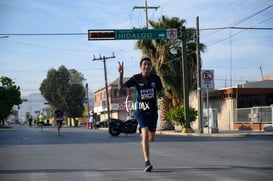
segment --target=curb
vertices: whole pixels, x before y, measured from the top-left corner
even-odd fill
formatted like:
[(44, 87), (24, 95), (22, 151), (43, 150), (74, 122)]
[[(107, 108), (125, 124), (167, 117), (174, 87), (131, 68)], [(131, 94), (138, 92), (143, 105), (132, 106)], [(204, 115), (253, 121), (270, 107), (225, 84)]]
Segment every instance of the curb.
[(273, 136), (273, 132), (269, 132), (253, 133), (214, 133), (210, 134), (206, 133), (202, 134), (198, 133), (186, 133), (170, 131), (157, 131), (156, 134), (163, 135), (167, 135), (184, 136), (192, 136), (209, 137), (238, 137), (255, 136)]
[[(185, 136), (208, 137), (240, 137), (257, 136), (273, 136), (273, 132), (265, 132), (241, 133), (210, 133), (212, 134), (204, 133), (203, 134), (197, 133), (185, 133), (174, 131), (156, 131), (156, 134), (159, 135), (164, 135), (181, 136)], [(100, 128), (97, 130), (108, 131), (108, 128)]]

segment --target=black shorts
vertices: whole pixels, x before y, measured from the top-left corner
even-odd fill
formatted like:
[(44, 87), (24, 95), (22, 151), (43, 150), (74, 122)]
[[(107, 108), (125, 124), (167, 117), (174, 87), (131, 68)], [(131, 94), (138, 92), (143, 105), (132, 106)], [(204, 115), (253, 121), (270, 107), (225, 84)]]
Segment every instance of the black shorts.
[(139, 125), (139, 129), (140, 128), (148, 127), (149, 131), (154, 132), (156, 131), (157, 124), (158, 114), (157, 112), (148, 112), (140, 111), (136, 111), (135, 114), (137, 121)]

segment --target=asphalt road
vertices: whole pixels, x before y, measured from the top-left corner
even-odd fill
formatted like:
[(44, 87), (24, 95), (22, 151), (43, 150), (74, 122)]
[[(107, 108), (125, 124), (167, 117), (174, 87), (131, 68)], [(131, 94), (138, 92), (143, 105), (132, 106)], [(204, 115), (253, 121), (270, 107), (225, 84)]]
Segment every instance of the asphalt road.
[(140, 149), (140, 139), (138, 134), (130, 135), (121, 134), (119, 137), (110, 137), (107, 131), (97, 130), (89, 130), (85, 128), (62, 128), (62, 135), (58, 135), (56, 128), (48, 127), (41, 131), (36, 127), (31, 128), (24, 126), (16, 126), (10, 129), (0, 129), (0, 181), (46, 181), (50, 180), (67, 181), (125, 181), (132, 180), (142, 181), (147, 180), (166, 181), (179, 180), (192, 181), (196, 180), (209, 181), (273, 181), (273, 136), (222, 137), (157, 135), (156, 142), (151, 143), (151, 159), (154, 169), (151, 173), (145, 173), (143, 158)]

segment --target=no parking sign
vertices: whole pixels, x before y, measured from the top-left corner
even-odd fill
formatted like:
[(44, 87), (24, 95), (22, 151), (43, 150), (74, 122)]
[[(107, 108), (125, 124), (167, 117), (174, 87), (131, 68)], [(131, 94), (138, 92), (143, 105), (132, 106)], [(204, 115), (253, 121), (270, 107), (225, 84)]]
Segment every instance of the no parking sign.
[(201, 88), (205, 88), (214, 89), (214, 70), (202, 70), (201, 73)]

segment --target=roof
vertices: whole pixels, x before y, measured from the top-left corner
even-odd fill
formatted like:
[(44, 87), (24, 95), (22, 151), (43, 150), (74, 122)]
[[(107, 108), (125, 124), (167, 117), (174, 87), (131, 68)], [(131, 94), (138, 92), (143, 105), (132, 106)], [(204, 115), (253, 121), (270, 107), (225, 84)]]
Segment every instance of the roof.
[(273, 88), (273, 80), (260, 80), (262, 81), (258, 81), (248, 82), (244, 84), (237, 85), (238, 88)]
[[(119, 78), (118, 78), (113, 81), (109, 83), (108, 82), (108, 87), (111, 86), (117, 86), (119, 82)], [(94, 91), (94, 93), (98, 92), (104, 89), (105, 87), (105, 85), (103, 86), (98, 89)], [(129, 77), (124, 77), (123, 80), (123, 82), (127, 82), (125, 81), (129, 80)]]
[[(118, 85), (119, 82), (119, 78), (116, 79), (109, 84), (109, 86)], [(123, 82), (127, 82), (125, 81), (129, 80), (129, 77), (124, 77), (123, 80)]]

